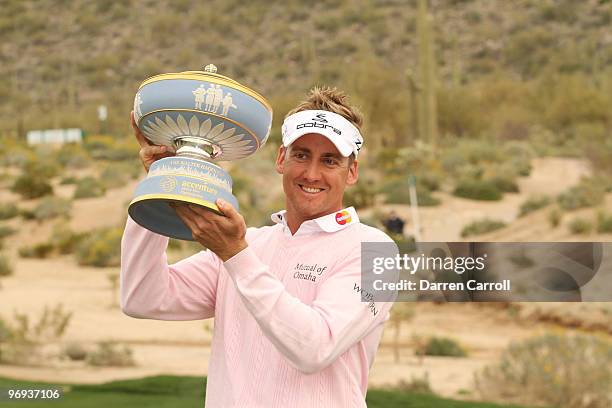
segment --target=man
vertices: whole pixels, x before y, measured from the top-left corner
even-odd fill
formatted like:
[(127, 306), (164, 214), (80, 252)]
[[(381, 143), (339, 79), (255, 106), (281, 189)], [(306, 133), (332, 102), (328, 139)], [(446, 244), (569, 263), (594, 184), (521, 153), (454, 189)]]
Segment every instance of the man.
[[(359, 130), (363, 121), (360, 114), (346, 103), (345, 96), (333, 88), (314, 88), (307, 99), (286, 116), (282, 129), (283, 139), (276, 161), (276, 171), (282, 175), (287, 209), (272, 215), (275, 226), (247, 229), (242, 216), (221, 199), (217, 203), (224, 216), (190, 205), (176, 205), (175, 209), (196, 240), (208, 249), (172, 265), (167, 265), (165, 252), (168, 239), (142, 228), (129, 218), (122, 242), (121, 295), (122, 310), (132, 317), (171, 320), (215, 319), (206, 395), (206, 407), (364, 407), (368, 376), (391, 304), (387, 302), (362, 302), (361, 275), (361, 242), (393, 242), (383, 232), (360, 223), (353, 207), (342, 209), (343, 190), (358, 181), (358, 155), (364, 141)], [(149, 146), (135, 127), (141, 147), (140, 156), (146, 170), (154, 160), (172, 153), (164, 147)]]

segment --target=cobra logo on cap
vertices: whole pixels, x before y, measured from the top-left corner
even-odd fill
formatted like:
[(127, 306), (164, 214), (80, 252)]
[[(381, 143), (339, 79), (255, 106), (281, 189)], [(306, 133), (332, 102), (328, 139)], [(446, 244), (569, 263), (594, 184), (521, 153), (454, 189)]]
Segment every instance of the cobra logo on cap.
[(336, 222), (340, 225), (344, 225), (351, 222), (351, 216), (348, 211), (344, 210), (337, 213), (336, 212), (335, 218)]

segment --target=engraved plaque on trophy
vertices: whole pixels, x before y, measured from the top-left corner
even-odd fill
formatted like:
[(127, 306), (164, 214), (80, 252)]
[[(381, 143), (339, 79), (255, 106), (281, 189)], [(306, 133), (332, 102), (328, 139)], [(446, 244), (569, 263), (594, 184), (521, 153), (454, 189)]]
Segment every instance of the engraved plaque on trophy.
[(142, 83), (135, 97), (134, 106), (134, 115), (137, 126), (152, 144), (173, 147), (176, 151), (176, 156), (163, 158), (154, 162), (150, 167), (147, 177), (138, 184), (128, 210), (132, 219), (145, 228), (165, 236), (186, 240), (193, 240), (190, 230), (181, 220), (169, 204), (173, 202), (196, 204), (215, 212), (220, 213), (215, 203), (219, 197), (238, 209), (237, 199), (232, 195), (232, 180), (229, 174), (214, 162), (236, 160), (251, 155), (264, 145), (269, 135), (272, 121), (272, 109), (268, 101), (256, 92), (227, 77), (217, 74), (215, 65), (206, 65), (203, 71), (190, 71), (153, 76)]

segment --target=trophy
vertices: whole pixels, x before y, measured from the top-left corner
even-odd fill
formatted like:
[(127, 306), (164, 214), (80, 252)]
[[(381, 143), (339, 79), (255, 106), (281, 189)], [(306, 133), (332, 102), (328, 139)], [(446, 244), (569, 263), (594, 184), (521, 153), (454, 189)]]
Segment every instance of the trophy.
[(191, 232), (169, 204), (174, 202), (194, 204), (221, 214), (215, 203), (219, 197), (238, 209), (237, 199), (232, 195), (232, 180), (229, 174), (213, 162), (236, 160), (251, 155), (264, 145), (269, 135), (272, 121), (272, 109), (268, 101), (258, 93), (225, 76), (216, 73), (217, 68), (210, 63), (201, 71), (162, 74), (146, 79), (140, 86), (134, 100), (134, 116), (137, 126), (148, 141), (156, 145), (163, 145), (175, 148), (176, 156), (163, 158), (154, 162), (150, 167), (147, 177), (138, 184), (128, 210), (132, 219), (145, 228), (162, 235), (183, 240), (193, 240)]

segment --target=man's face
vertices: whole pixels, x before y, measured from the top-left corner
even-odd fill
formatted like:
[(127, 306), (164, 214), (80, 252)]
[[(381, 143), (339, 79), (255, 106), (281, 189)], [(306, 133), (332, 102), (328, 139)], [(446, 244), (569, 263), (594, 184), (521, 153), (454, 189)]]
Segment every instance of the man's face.
[(343, 209), (342, 200), (345, 187), (357, 183), (358, 173), (357, 161), (352, 161), (349, 165), (349, 159), (342, 156), (333, 143), (324, 136), (312, 133), (300, 137), (287, 148), (280, 146), (276, 162), (276, 168), (279, 174), (283, 174), (283, 186), (286, 197), (288, 216), (295, 217), (296, 221), (302, 222), (306, 220), (313, 219)]

